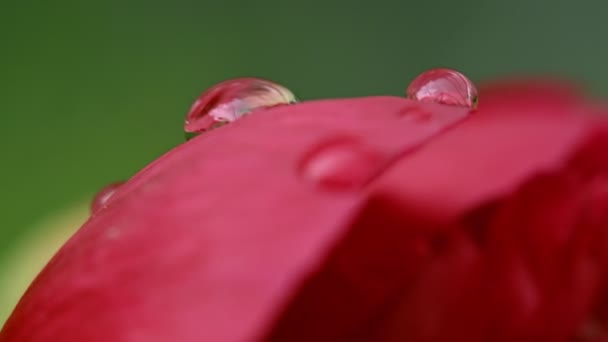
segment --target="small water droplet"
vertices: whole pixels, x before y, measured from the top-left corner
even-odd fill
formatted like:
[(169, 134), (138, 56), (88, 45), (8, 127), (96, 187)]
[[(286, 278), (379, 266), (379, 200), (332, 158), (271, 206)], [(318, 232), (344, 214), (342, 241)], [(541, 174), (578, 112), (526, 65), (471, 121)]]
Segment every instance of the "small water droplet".
[(351, 189), (360, 187), (370, 181), (374, 174), (379, 171), (385, 159), (369, 147), (354, 139), (344, 139), (330, 142), (320, 146), (310, 152), (303, 160), (300, 166), (300, 170), (304, 178), (312, 181), (326, 188), (339, 189)]
[(123, 182), (116, 182), (106, 186), (99, 191), (95, 196), (91, 204), (91, 212), (94, 213), (100, 209), (105, 206), (105, 205), (119, 188), (125, 183)]
[[(280, 105), (296, 103), (297, 99), (291, 91), (279, 84), (267, 80), (255, 78), (239, 78), (222, 82), (205, 91), (193, 104), (186, 118), (184, 129), (186, 133), (193, 133), (197, 134), (231, 122), (257, 109)], [(191, 138), (191, 134), (186, 137)]]
[(478, 92), (474, 84), (465, 76), (461, 73), (451, 69), (442, 68), (440, 69), (432, 69), (421, 74), (412, 81), (407, 89), (407, 97), (412, 100), (427, 102), (433, 102), (441, 104), (468, 107), (472, 109), (476, 108), (478, 100)]

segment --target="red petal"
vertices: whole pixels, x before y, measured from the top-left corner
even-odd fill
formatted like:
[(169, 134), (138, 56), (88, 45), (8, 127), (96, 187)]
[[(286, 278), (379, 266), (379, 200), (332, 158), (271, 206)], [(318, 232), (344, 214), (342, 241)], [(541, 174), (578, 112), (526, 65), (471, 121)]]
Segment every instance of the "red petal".
[[(514, 326), (516, 336), (534, 314), (537, 287), (544, 291), (548, 285), (530, 260), (550, 260), (563, 251), (563, 240), (577, 235), (565, 227), (559, 231), (536, 226), (524, 232), (509, 227), (527, 219), (517, 206), (507, 208), (505, 221), (496, 219), (489, 242), (495, 239), (496, 254), (487, 255), (463, 231), (463, 218), (474, 210), (513, 195), (537, 175), (562, 172), (570, 162), (585, 171), (605, 168), (596, 155), (607, 147), (605, 125), (581, 116), (582, 106), (542, 106), (533, 99), (483, 107), (483, 94), (478, 111), (463, 122), (467, 110), (388, 97), (312, 102), (260, 112), (195, 139), (164, 156), (126, 183), (59, 253), (31, 287), (0, 335), (0, 341), (211, 341), (250, 340), (268, 336), (289, 336), (315, 326), (312, 336), (378, 336), (386, 326), (386, 338), (434, 336), (443, 339), (477, 340), (485, 330), (473, 328), (477, 322), (487, 322), (483, 312), (505, 318), (505, 326), (487, 325), (499, 330)], [(387, 159), (379, 164), (374, 181), (362, 191), (335, 191), (311, 185), (296, 170), (303, 157), (322, 141), (352, 137)], [(572, 266), (562, 279), (571, 280), (547, 295), (557, 298), (562, 293), (568, 305), (588, 302), (586, 284), (592, 283), (594, 271), (585, 272), (587, 259), (572, 258)], [(555, 205), (564, 208), (563, 218), (569, 220), (570, 203), (559, 193), (548, 209), (541, 206), (532, 212), (542, 214), (538, 224), (561, 225), (544, 214)], [(499, 300), (497, 311), (483, 311), (489, 304), (483, 300), (497, 297), (504, 292), (510, 300)], [(445, 249), (426, 243), (436, 237), (446, 238)], [(411, 329), (400, 330), (400, 317), (410, 317)], [(326, 304), (325, 321), (313, 320)], [(488, 283), (497, 285), (497, 292), (483, 291)], [(543, 233), (555, 234), (545, 246)], [(391, 305), (397, 298), (403, 298), (403, 305)], [(562, 311), (549, 318), (561, 320)], [(567, 319), (562, 331), (571, 329)]]

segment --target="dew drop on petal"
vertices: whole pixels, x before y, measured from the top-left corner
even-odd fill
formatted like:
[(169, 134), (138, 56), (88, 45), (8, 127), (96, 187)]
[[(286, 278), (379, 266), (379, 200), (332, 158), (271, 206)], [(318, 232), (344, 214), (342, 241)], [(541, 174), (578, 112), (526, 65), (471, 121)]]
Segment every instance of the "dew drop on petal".
[(116, 182), (106, 186), (97, 193), (94, 198), (91, 204), (91, 212), (94, 213), (106, 205), (106, 204), (114, 194), (125, 182)]
[(382, 166), (385, 160), (380, 154), (358, 141), (349, 139), (345, 140), (332, 141), (318, 147), (305, 156), (300, 165), (300, 173), (306, 179), (324, 188), (335, 190), (345, 190), (354, 189), (365, 185)]
[(441, 104), (468, 107), (472, 109), (476, 108), (478, 97), (478, 92), (474, 84), (465, 76), (461, 73), (451, 69), (441, 68), (439, 69), (431, 69), (419, 75), (412, 81), (407, 89), (407, 97), (412, 100), (427, 102), (432, 102)]
[(196, 134), (218, 127), (236, 120), (254, 110), (281, 105), (296, 103), (297, 99), (290, 90), (279, 84), (267, 80), (256, 78), (240, 78), (225, 81), (214, 86), (207, 90), (195, 101), (187, 115), (184, 128), (188, 138)]

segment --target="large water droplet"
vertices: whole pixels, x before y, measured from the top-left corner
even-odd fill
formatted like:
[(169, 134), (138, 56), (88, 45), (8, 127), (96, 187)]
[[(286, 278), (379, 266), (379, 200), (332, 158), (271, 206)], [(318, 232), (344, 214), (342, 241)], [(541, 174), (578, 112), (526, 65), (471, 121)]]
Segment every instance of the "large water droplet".
[(97, 193), (91, 203), (91, 212), (94, 213), (106, 205), (106, 204), (114, 194), (125, 182), (116, 182), (106, 186)]
[(284, 104), (290, 104), (298, 101), (290, 90), (274, 82), (256, 78), (239, 78), (222, 82), (205, 91), (195, 102), (187, 115), (184, 128), (187, 136), (193, 133), (200, 133), (236, 120), (244, 115), (257, 109), (271, 107)]
[(381, 167), (385, 159), (381, 155), (359, 141), (352, 139), (332, 141), (318, 147), (305, 156), (300, 166), (300, 170), (303, 177), (318, 184), (323, 187), (334, 189), (350, 189), (357, 188), (366, 184)]
[(460, 72), (450, 69), (443, 68), (441, 69), (432, 69), (421, 74), (412, 81), (407, 89), (407, 97), (415, 101), (433, 102), (441, 104), (461, 106), (473, 109), (477, 106), (478, 92), (474, 84), (465, 76)]

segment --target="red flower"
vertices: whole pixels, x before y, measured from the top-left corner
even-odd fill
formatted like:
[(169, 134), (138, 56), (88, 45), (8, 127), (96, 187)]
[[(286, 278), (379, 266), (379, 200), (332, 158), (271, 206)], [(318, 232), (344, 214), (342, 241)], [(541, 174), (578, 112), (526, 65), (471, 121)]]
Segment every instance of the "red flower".
[(608, 120), (598, 115), (607, 111), (559, 85), (531, 82), (504, 84), (481, 89), (479, 110), (467, 116), (466, 109), (385, 97), (310, 102), (261, 111), (192, 140), (165, 155), (126, 183), (82, 228), (53, 259), (29, 289), (0, 334), (0, 342), (75, 341), (243, 341), (247, 340), (314, 341), (362, 340), (383, 341), (597, 341), (608, 338), (608, 140)]

